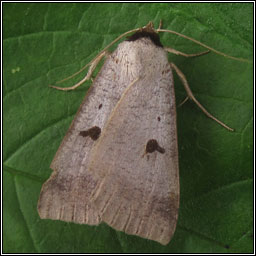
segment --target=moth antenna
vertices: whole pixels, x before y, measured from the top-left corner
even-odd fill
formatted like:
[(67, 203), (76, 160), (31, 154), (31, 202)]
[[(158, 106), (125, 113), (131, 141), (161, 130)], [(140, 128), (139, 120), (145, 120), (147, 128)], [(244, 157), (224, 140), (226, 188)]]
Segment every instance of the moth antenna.
[(211, 51), (209, 50), (203, 52), (192, 54), (187, 54), (176, 50), (172, 48), (166, 47), (163, 48), (168, 52), (171, 53), (178, 55), (180, 55), (186, 57), (196, 57), (204, 55), (209, 53)]
[(228, 58), (239, 61), (243, 62), (252, 63), (251, 61), (243, 58), (239, 58), (228, 55), (215, 49), (211, 47), (206, 45), (207, 44), (202, 43), (199, 41), (190, 37), (177, 32), (172, 30), (161, 29), (157, 29), (156, 32), (166, 32), (174, 34), (189, 40), (209, 50), (216, 53), (216, 54), (221, 55)]

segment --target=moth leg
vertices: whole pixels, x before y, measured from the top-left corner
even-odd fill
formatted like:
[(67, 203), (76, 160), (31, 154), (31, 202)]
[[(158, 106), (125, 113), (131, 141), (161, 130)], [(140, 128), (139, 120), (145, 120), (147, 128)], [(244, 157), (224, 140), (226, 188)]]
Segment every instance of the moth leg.
[(174, 63), (170, 63), (170, 65), (176, 72), (182, 82), (187, 93), (188, 97), (189, 98), (195, 102), (196, 104), (207, 116), (215, 121), (221, 125), (225, 128), (231, 131), (233, 131), (235, 130), (231, 128), (216, 118), (207, 111), (200, 103), (195, 97), (192, 92), (187, 81), (185, 76), (181, 71)]
[[(82, 84), (86, 81), (90, 79), (92, 75), (93, 72), (97, 66), (100, 60), (104, 57), (109, 55), (110, 54), (106, 51), (103, 51), (100, 55), (95, 58), (90, 64), (89, 62), (89, 69), (85, 77), (80, 81), (74, 85), (73, 86), (64, 88), (51, 85), (49, 86), (56, 89), (65, 91), (69, 90), (73, 90), (80, 86)], [(64, 81), (63, 79), (61, 82)], [(87, 66), (88, 65), (84, 66), (87, 67)], [(72, 77), (68, 77), (70, 78)], [(67, 80), (68, 78), (67, 79), (64, 80)]]
[(161, 29), (162, 27), (162, 21), (161, 18), (159, 24), (158, 29)]
[(177, 106), (180, 107), (189, 99), (189, 98), (187, 95), (186, 98)]
[(172, 48), (166, 47), (164, 47), (164, 50), (170, 53), (177, 54), (175, 55), (180, 55), (186, 57), (196, 57), (204, 55), (209, 53), (210, 52), (209, 50), (198, 53), (192, 54), (187, 54), (179, 51)]

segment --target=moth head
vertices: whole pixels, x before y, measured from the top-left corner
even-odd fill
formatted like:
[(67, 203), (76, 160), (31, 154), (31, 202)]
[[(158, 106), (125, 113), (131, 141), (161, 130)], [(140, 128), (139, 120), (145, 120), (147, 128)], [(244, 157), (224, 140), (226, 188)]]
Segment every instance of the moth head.
[(156, 33), (155, 28), (154, 30), (154, 25), (152, 21), (150, 21), (146, 26), (142, 28), (142, 30), (147, 31), (152, 33)]
[(151, 39), (151, 40), (156, 46), (163, 47), (163, 46), (160, 41), (160, 38), (157, 32), (154, 28), (154, 26), (152, 22), (149, 22), (146, 26), (140, 29), (136, 32), (130, 36), (128, 38), (127, 36), (127, 41), (135, 41), (141, 38), (147, 38)]

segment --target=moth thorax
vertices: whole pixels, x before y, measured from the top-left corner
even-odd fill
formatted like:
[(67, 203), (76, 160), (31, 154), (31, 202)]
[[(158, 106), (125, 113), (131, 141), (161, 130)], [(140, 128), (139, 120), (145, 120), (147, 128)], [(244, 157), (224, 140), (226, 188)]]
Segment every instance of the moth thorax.
[(123, 67), (124, 73), (135, 78), (139, 77), (146, 72), (153, 75), (156, 73), (159, 73), (162, 68), (162, 62), (168, 62), (166, 54), (162, 47), (157, 46), (148, 38), (141, 38), (135, 41), (125, 41), (119, 45), (117, 56), (120, 56), (120, 62), (119, 64)]

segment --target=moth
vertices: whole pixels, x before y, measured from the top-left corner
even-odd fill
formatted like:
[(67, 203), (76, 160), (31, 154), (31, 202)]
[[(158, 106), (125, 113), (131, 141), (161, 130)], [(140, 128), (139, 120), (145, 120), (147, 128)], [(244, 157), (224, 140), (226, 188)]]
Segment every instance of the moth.
[[(74, 89), (90, 78), (96, 66), (102, 58), (106, 57), (105, 63), (94, 80), (81, 105), (50, 166), (53, 170), (51, 177), (43, 184), (38, 204), (38, 211), (41, 218), (92, 225), (97, 225), (104, 222), (115, 229), (133, 235), (156, 241), (164, 245), (168, 244), (175, 230), (178, 217), (179, 201), (179, 174), (176, 117), (176, 108), (173, 77), (172, 71), (175, 70), (185, 86), (188, 96), (185, 100), (192, 99), (205, 114), (229, 130), (233, 130), (211, 115), (196, 99), (190, 89), (185, 77), (175, 64), (168, 62), (167, 52), (173, 53), (189, 57), (201, 56), (209, 51), (197, 54), (186, 54), (162, 45), (159, 38), (159, 32), (179, 33), (159, 28), (155, 30), (152, 21), (144, 27), (126, 32), (111, 43), (89, 63), (89, 69), (85, 78), (75, 85), (68, 88), (52, 87), (64, 90)], [(107, 49), (123, 37), (133, 33), (125, 41), (121, 42), (113, 53), (108, 53)], [(225, 55), (193, 39), (181, 35), (217, 53)]]

